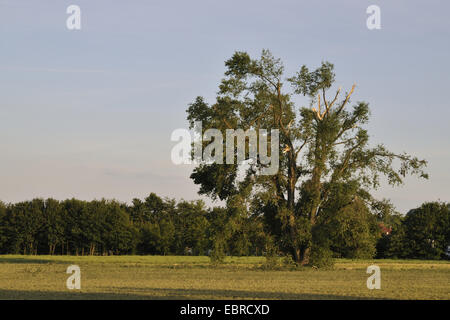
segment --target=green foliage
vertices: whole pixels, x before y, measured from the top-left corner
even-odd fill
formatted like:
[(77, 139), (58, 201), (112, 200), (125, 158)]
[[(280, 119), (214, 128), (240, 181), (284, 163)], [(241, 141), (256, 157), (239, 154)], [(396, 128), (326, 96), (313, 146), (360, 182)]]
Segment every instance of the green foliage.
[(207, 209), (203, 201), (183, 201), (176, 202), (172, 199), (163, 199), (152, 192), (145, 200), (133, 199), (131, 206), (115, 201), (102, 200), (84, 201), (73, 199), (58, 201), (53, 199), (29, 201), (5, 205), (0, 201), (0, 253), (96, 255), (147, 254), (171, 255), (175, 254), (198, 255), (205, 255), (211, 250), (213, 259), (222, 260), (226, 255), (234, 254), (239, 256), (254, 255), (261, 255), (265, 245), (265, 234), (261, 219), (248, 213), (235, 201), (235, 207)]
[[(278, 129), (280, 133), (279, 172), (273, 176), (257, 175), (264, 166), (260, 163), (227, 165), (211, 164), (201, 164), (194, 169), (191, 178), (200, 188), (199, 193), (223, 200), (230, 206), (230, 200), (238, 198), (263, 219), (265, 232), (272, 235), (279, 250), (286, 254), (291, 254), (296, 262), (306, 264), (314, 250), (327, 261), (332, 245), (316, 241), (312, 233), (318, 223), (322, 227), (336, 225), (329, 233), (324, 233), (324, 238), (338, 242), (333, 246), (342, 256), (367, 257), (375, 255), (375, 242), (379, 233), (376, 229), (374, 219), (368, 209), (377, 201), (370, 196), (370, 191), (378, 187), (383, 175), (391, 185), (402, 184), (405, 176), (411, 174), (427, 178), (427, 174), (423, 170), (427, 162), (409, 155), (390, 152), (382, 145), (370, 147), (368, 131), (363, 127), (368, 123), (370, 114), (368, 103), (360, 101), (348, 108), (355, 86), (340, 99), (340, 88), (328, 99), (327, 94), (335, 85), (334, 65), (325, 61), (316, 70), (310, 70), (305, 66), (286, 82), (282, 62), (265, 49), (258, 59), (252, 59), (246, 52), (236, 52), (225, 64), (226, 68), (215, 103), (210, 105), (200, 96), (186, 109), (191, 128), (195, 121), (202, 121), (202, 129), (215, 128), (223, 132), (227, 129)], [(310, 107), (298, 107), (293, 103), (295, 95), (306, 95), (310, 101)], [(368, 203), (367, 208), (360, 204), (349, 205), (357, 197)], [(237, 243), (244, 243), (247, 239), (240, 237)], [(244, 169), (245, 175), (239, 175), (240, 169)]]
[(321, 66), (311, 73), (308, 68), (304, 65), (302, 66), (300, 71), (293, 77), (289, 79), (290, 83), (295, 86), (295, 92), (299, 94), (306, 95), (311, 97), (315, 97), (320, 90), (326, 90), (331, 87), (335, 80), (335, 75), (333, 71), (334, 65), (328, 62), (322, 62)]
[(268, 237), (267, 243), (266, 243), (264, 255), (265, 257), (265, 261), (262, 265), (262, 269), (268, 270), (272, 270), (279, 269), (281, 265), (280, 264), (280, 252), (278, 248), (271, 237)]
[[(310, 248), (309, 265), (322, 268), (331, 266), (335, 258), (369, 259), (374, 256), (376, 247), (378, 258), (414, 258), (441, 259), (446, 258), (444, 253), (449, 242), (449, 204), (439, 202), (425, 203), (419, 208), (411, 210), (406, 217), (399, 216), (387, 201), (373, 202), (370, 209), (365, 200), (367, 194), (359, 189), (359, 183), (341, 183), (334, 186), (330, 195), (334, 200), (324, 205), (323, 211), (312, 228), (308, 217), (300, 216), (296, 221), (296, 241), (292, 247), (290, 235), (286, 232), (277, 233), (277, 229), (267, 224), (270, 214), (262, 215), (258, 203), (248, 203), (241, 194), (229, 199), (226, 206), (207, 209), (202, 201), (181, 201), (177, 203), (171, 199), (162, 199), (153, 194), (144, 201), (135, 199), (130, 206), (116, 201), (96, 200), (89, 202), (72, 199), (63, 201), (38, 199), (6, 205), (0, 202), (0, 253), (101, 255), (144, 254), (171, 255), (175, 254), (196, 255), (208, 254), (213, 265), (223, 263), (227, 256), (239, 256), (264, 255), (266, 259), (263, 268), (269, 270), (293, 269), (300, 265), (292, 253), (295, 247)], [(279, 230), (288, 230), (288, 213), (282, 210), (277, 213), (285, 217), (275, 216), (273, 221), (280, 221)], [(392, 228), (391, 233), (381, 235), (382, 231)]]
[(418, 208), (410, 210), (405, 217), (395, 224), (390, 235), (383, 237), (382, 242), (378, 245), (383, 247), (384, 251), (378, 257), (397, 258), (434, 259), (446, 259), (445, 252), (450, 243), (450, 206), (448, 203), (436, 202), (428, 202), (423, 204)]
[(193, 254), (198, 255), (202, 255), (206, 253), (209, 243), (207, 235), (205, 231), (209, 228), (209, 222), (207, 219), (207, 213), (204, 202), (200, 201), (190, 202), (182, 201), (177, 204), (177, 224), (179, 231), (175, 236), (179, 244), (191, 249)]
[(416, 209), (411, 210), (406, 216), (404, 222), (406, 229), (406, 237), (410, 252), (412, 256), (425, 259), (436, 259), (443, 258), (445, 250), (450, 243), (450, 209), (449, 204), (437, 202), (429, 202)]
[(376, 252), (376, 243), (381, 234), (375, 218), (361, 200), (358, 199), (341, 209), (332, 216), (327, 222), (330, 237), (333, 238), (332, 249), (338, 257), (352, 258), (357, 258), (366, 259), (373, 258)]
[(310, 260), (310, 265), (314, 267), (321, 268), (329, 268), (333, 267), (334, 264), (333, 253), (330, 248), (327, 247), (319, 243), (320, 244), (313, 244), (312, 249)]
[(1, 200), (0, 202), (0, 253), (3, 254), (7, 252), (6, 247), (7, 247), (8, 239), (7, 210), (6, 206)]
[(214, 238), (213, 243), (213, 247), (211, 251), (209, 256), (211, 263), (215, 265), (224, 263), (224, 262), (226, 255), (225, 251), (226, 249), (226, 241), (221, 236)]
[(408, 240), (406, 236), (406, 227), (402, 224), (393, 229), (391, 234), (382, 238), (385, 243), (386, 248), (384, 254), (380, 257), (393, 258), (404, 258), (411, 257), (410, 245), (408, 244)]

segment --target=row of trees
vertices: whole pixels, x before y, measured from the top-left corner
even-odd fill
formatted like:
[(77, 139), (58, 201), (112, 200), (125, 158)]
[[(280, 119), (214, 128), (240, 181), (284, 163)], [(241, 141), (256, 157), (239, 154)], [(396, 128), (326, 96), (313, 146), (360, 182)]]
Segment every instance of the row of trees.
[[(227, 207), (207, 208), (202, 201), (176, 201), (172, 199), (164, 199), (153, 193), (143, 200), (134, 199), (131, 205), (116, 201), (96, 200), (90, 202), (71, 199), (63, 201), (36, 199), (29, 201), (6, 205), (0, 202), (0, 254), (52, 254), (101, 255), (120, 254), (201, 255), (210, 254), (212, 258), (220, 260), (226, 255), (247, 255), (284, 254), (278, 247), (277, 241), (282, 241), (275, 236), (273, 229), (280, 228), (269, 215), (260, 213), (255, 205), (251, 211), (239, 202), (229, 203)], [(370, 208), (362, 201), (356, 200), (345, 206), (339, 203), (334, 205), (344, 207), (331, 215), (321, 229), (329, 240), (332, 256), (351, 258), (418, 258), (437, 259), (444, 258), (446, 246), (450, 243), (450, 205), (438, 202), (425, 204), (411, 211), (404, 217), (394, 212), (392, 206), (385, 200)]]
[(241, 255), (261, 254), (264, 243), (260, 219), (253, 217), (246, 217), (230, 214), (227, 209), (221, 208), (207, 209), (203, 201), (177, 201), (170, 199), (162, 199), (153, 193), (143, 200), (134, 199), (131, 206), (117, 201), (95, 200), (90, 202), (73, 199), (62, 201), (51, 199), (38, 199), (6, 205), (0, 201), (0, 253), (31, 254), (72, 254), (79, 255), (140, 254), (193, 254), (198, 255), (207, 254), (216, 244), (230, 254)]
[(394, 216), (391, 220), (392, 232), (387, 235), (383, 235), (377, 244), (377, 256), (381, 258), (408, 258), (437, 259), (448, 258), (450, 253), (448, 249), (450, 245), (450, 203), (432, 202), (425, 203), (420, 207), (409, 211), (405, 217), (401, 216)]

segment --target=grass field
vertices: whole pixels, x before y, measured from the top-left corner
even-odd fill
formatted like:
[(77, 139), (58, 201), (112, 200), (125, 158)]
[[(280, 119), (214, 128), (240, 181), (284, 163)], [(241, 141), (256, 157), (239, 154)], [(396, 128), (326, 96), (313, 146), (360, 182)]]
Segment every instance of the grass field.
[[(24, 256), (6, 255), (0, 257), (0, 299), (446, 299), (450, 299), (450, 263), (446, 261), (396, 260), (338, 260), (333, 270), (317, 270), (305, 267), (294, 270), (275, 271), (261, 269), (265, 259), (258, 257), (228, 257), (225, 264), (218, 266), (211, 266), (207, 257), (176, 256), (116, 256), (102, 257), (46, 256)], [(372, 264), (378, 265), (381, 270), (381, 290), (369, 290), (366, 285), (367, 278), (366, 267)], [(72, 264), (80, 265), (81, 273), (81, 290), (67, 290), (66, 281), (69, 276), (66, 272), (67, 267)]]

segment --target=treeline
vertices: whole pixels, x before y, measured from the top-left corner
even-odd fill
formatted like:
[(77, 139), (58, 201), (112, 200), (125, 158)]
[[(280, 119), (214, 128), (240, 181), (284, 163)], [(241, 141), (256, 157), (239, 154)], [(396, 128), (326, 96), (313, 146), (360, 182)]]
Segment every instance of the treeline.
[(420, 207), (409, 211), (405, 216), (395, 216), (392, 220), (392, 230), (388, 235), (384, 234), (377, 243), (377, 257), (381, 258), (436, 259), (450, 258), (450, 203), (430, 202), (424, 204)]
[(63, 201), (38, 199), (6, 205), (0, 201), (0, 254), (50, 254), (89, 255), (152, 254), (165, 255), (172, 254), (183, 255), (187, 254), (198, 255), (207, 255), (214, 246), (222, 246), (231, 255), (261, 255), (264, 237), (261, 224), (258, 217), (243, 217), (231, 214), (228, 209), (220, 208), (207, 209), (203, 201), (176, 201), (172, 199), (162, 199), (153, 193), (143, 200), (134, 199), (131, 205), (112, 200), (104, 200), (84, 201), (73, 199)]
[[(11, 204), (0, 203), (0, 254), (114, 255), (137, 254), (178, 255), (209, 255), (220, 260), (225, 255), (245, 256), (252, 255), (277, 254), (274, 238), (266, 227), (271, 215), (251, 214), (232, 206), (209, 208), (201, 201), (178, 201), (160, 197), (153, 193), (143, 200), (134, 199), (131, 205), (113, 200), (84, 201), (73, 199), (59, 201), (52, 199), (39, 199)], [(334, 257), (359, 258), (408, 258), (441, 259), (446, 257), (446, 250), (450, 242), (450, 204), (434, 202), (427, 203), (403, 216), (391, 212), (390, 207), (385, 204), (371, 211), (356, 203), (345, 210), (335, 212), (325, 228)]]

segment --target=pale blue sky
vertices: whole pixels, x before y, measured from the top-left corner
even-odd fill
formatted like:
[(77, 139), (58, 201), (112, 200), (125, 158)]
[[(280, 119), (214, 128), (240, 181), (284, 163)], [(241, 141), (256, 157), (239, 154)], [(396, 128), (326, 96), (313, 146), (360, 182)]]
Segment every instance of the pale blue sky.
[[(173, 165), (170, 159), (170, 134), (175, 129), (187, 126), (185, 108), (198, 95), (203, 95), (212, 103), (224, 70), (224, 63), (237, 49), (257, 56), (265, 47), (282, 59), (290, 76), (304, 63), (314, 69), (324, 59), (335, 64), (338, 84), (347, 89), (356, 81), (357, 88), (353, 101), (364, 100), (370, 103), (373, 117), (369, 126), (372, 144), (384, 142), (391, 150), (414, 154), (429, 161), (430, 181), (409, 179), (404, 187), (393, 189), (386, 186), (377, 192), (377, 196), (390, 198), (403, 213), (427, 200), (450, 200), (450, 156), (449, 127), (450, 41), (449, 2), (400, 0), (378, 1), (347, 0), (335, 1), (211, 1), (182, 1), (0, 0), (0, 199), (9, 202), (41, 197), (94, 199), (103, 197), (129, 201), (134, 197), (144, 197), (151, 192), (176, 198), (195, 199), (197, 188), (189, 179), (191, 167)], [(82, 12), (82, 31), (69, 31), (66, 27), (66, 8), (71, 4), (80, 5)], [(372, 4), (380, 5), (382, 30), (369, 31), (366, 27), (366, 8)]]

